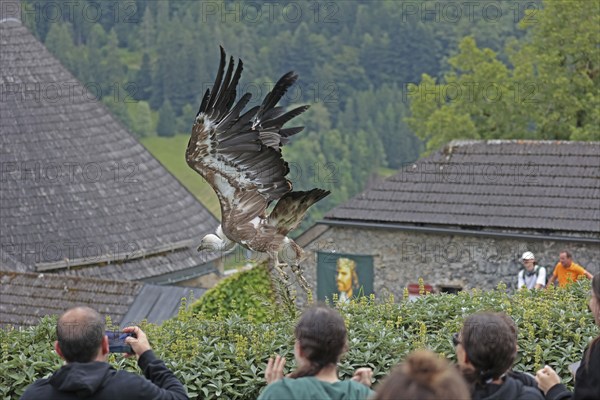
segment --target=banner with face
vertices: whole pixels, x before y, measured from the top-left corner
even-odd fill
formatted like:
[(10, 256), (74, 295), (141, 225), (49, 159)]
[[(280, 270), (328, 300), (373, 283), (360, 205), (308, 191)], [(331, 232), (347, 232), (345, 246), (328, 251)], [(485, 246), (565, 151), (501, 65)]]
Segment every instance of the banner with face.
[(332, 299), (334, 294), (337, 294), (339, 301), (347, 301), (352, 298), (356, 298), (359, 296), (367, 296), (373, 293), (373, 257), (366, 255), (357, 255), (317, 252), (317, 300)]

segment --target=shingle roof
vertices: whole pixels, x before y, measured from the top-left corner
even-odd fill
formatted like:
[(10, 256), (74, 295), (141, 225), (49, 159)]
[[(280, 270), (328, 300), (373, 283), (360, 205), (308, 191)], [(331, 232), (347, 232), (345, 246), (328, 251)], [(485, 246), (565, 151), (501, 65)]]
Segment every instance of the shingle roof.
[[(61, 272), (117, 279), (145, 279), (198, 265), (207, 261), (190, 249), (191, 243), (216, 227), (218, 221), (117, 121), (87, 87), (94, 87), (77, 81), (18, 20), (3, 20), (0, 24), (0, 180), (0, 243), (4, 251), (3, 264), (15, 259), (30, 270), (90, 264), (94, 266)], [(135, 259), (121, 264), (113, 264), (130, 258), (136, 253)], [(10, 264), (11, 269), (21, 270), (15, 262)], [(151, 259), (158, 252), (160, 257)]]
[(18, 273), (11, 271), (0, 271), (0, 326), (20, 326), (35, 325), (44, 315), (59, 315), (73, 306), (87, 306), (93, 308), (103, 315), (110, 316), (113, 324), (122, 326), (139, 322), (145, 319), (150, 322), (159, 323), (176, 315), (182, 298), (189, 298), (192, 291), (194, 298), (198, 298), (207, 290), (195, 288), (172, 286), (161, 286), (136, 282), (107, 280), (77, 277), (67, 277), (49, 273)]
[(104, 315), (109, 315), (115, 325), (120, 322), (143, 287), (143, 283), (124, 281), (113, 281), (74, 277), (66, 277), (54, 274), (18, 273), (14, 272), (0, 271), (0, 291), (2, 300), (0, 304), (0, 325), (4, 326), (9, 324), (17, 326), (34, 325), (45, 315), (56, 315), (61, 314), (69, 308), (76, 306), (89, 306)]
[(498, 141), (461, 141), (453, 142), (437, 153), (406, 166), (400, 172), (343, 204), (336, 207), (325, 216), (325, 220), (336, 220), (398, 224), (450, 225), (473, 228), (516, 229), (575, 232), (590, 234), (600, 234), (600, 142), (532, 141), (526, 140)]

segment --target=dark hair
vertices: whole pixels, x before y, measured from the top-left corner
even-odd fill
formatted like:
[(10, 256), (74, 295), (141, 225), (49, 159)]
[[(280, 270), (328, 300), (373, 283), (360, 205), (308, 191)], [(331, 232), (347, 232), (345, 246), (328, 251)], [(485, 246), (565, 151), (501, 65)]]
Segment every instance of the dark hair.
[(591, 287), (592, 292), (596, 299), (596, 300), (600, 305), (600, 273), (596, 273), (598, 274), (595, 274), (592, 280)]
[[(595, 299), (594, 301), (597, 303), (597, 307), (600, 308), (600, 273), (598, 273), (593, 276), (591, 287), (592, 294)], [(590, 356), (593, 351), (593, 347), (599, 345), (600, 341), (600, 335), (592, 341), (588, 347), (586, 355), (584, 362), (585, 367), (588, 368), (590, 361)], [(599, 321), (599, 316), (593, 315), (594, 319), (597, 324)]]
[(559, 255), (563, 253), (568, 257), (566, 258), (572, 259), (572, 255), (570, 251), (566, 250), (565, 251), (564, 249), (559, 252)]
[(93, 361), (97, 354), (101, 345), (104, 335), (105, 323), (103, 318), (94, 310), (88, 307), (78, 307), (67, 310), (58, 320), (56, 330), (59, 347), (64, 358), (68, 362), (76, 362), (85, 363)]
[(441, 358), (433, 352), (426, 350), (418, 350), (408, 356), (404, 362), (394, 369), (376, 390), (376, 394), (372, 400), (414, 400), (470, 399), (469, 389), (465, 381), (458, 371), (446, 360)]
[(347, 333), (344, 320), (340, 314), (334, 309), (321, 305), (309, 308), (302, 315), (295, 329), (295, 337), (301, 349), (303, 356), (307, 359), (308, 363), (300, 367), (290, 374), (290, 378), (298, 378), (306, 376), (314, 376), (324, 367), (330, 364), (336, 364), (343, 353), (347, 348)]
[(475, 384), (483, 385), (492, 380), (498, 379), (510, 369), (516, 359), (516, 332), (506, 320), (507, 316), (503, 316), (499, 313), (484, 312), (471, 315), (465, 321), (461, 333), (461, 342), (470, 363), (474, 368), (471, 370), (463, 369), (463, 374), (468, 381)]
[(504, 321), (509, 327), (515, 339), (515, 344), (518, 340), (518, 328), (515, 323), (514, 320), (510, 316), (503, 312), (498, 312), (497, 315), (504, 320)]

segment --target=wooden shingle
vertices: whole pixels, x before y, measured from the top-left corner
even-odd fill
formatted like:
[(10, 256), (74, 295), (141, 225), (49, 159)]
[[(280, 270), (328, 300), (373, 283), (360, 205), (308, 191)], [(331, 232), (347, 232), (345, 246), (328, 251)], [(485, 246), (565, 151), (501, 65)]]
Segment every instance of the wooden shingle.
[(549, 231), (596, 236), (600, 233), (600, 142), (537, 141), (527, 140), (494, 140), (490, 141), (454, 141), (439, 152), (405, 166), (398, 173), (333, 209), (325, 216), (325, 220), (437, 226), (467, 227), (472, 229)]
[(0, 271), (0, 326), (15, 325), (13, 326), (35, 325), (44, 315), (60, 315), (69, 308), (77, 306), (87, 306), (93, 308), (102, 314), (110, 316), (112, 321), (118, 324), (129, 309), (144, 285), (138, 282), (101, 280), (97, 279), (74, 277), (67, 277), (54, 274), (19, 273), (6, 271)]
[(6, 19), (0, 22), (0, 237), (3, 267), (16, 271), (41, 272), (53, 267), (56, 273), (115, 279), (142, 280), (210, 264), (205, 255), (197, 254), (191, 244), (216, 228), (218, 222), (109, 112), (87, 87), (93, 85), (78, 81), (18, 20)]
[(98, 311), (101, 315), (110, 317), (113, 324), (122, 327), (145, 320), (155, 323), (160, 323), (166, 319), (177, 315), (182, 298), (189, 298), (192, 293), (194, 298), (200, 297), (207, 290), (203, 289), (172, 286), (162, 286), (137, 282), (66, 276), (49, 273), (20, 273), (12, 271), (0, 270), (0, 327), (13, 326), (28, 326), (37, 324), (42, 317), (49, 315), (60, 315), (69, 308), (80, 306), (90, 307)]

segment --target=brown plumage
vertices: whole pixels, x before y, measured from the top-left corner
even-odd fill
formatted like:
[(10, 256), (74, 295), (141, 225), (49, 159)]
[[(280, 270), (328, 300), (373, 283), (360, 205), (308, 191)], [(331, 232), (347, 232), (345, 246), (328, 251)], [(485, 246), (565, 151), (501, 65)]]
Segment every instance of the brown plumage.
[[(272, 265), (285, 277), (278, 260), (278, 252), (285, 250), (288, 255), (292, 255), (290, 265), (296, 274), (302, 287), (308, 291), (308, 286), (301, 274), (298, 265), (302, 256), (302, 249), (286, 235), (298, 226), (309, 207), (329, 194), (325, 189), (292, 192), (292, 184), (286, 177), (289, 171), (288, 163), (282, 157), (281, 148), (290, 137), (300, 132), (302, 127), (283, 128), (284, 124), (306, 110), (309, 106), (301, 106), (287, 112), (276, 104), (298, 77), (291, 71), (281, 77), (271, 92), (266, 95), (262, 103), (241, 114), (251, 97), (249, 93), (244, 94), (235, 105), (236, 89), (244, 66), (240, 59), (234, 73), (234, 61), (232, 57), (225, 72), (226, 56), (222, 47), (219, 71), (212, 89), (206, 90), (194, 124), (186, 152), (186, 162), (207, 181), (215, 191), (220, 203), (222, 220), (217, 232), (204, 237), (198, 249), (229, 251), (238, 243), (249, 249), (268, 254)], [(276, 202), (270, 214), (267, 209), (272, 202)]]

